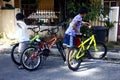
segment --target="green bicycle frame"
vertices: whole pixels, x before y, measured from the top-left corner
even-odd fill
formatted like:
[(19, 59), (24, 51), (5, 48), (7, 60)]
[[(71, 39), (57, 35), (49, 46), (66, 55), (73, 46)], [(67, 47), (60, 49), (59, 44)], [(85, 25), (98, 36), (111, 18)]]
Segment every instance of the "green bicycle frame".
[(31, 39), (30, 42), (30, 43), (34, 41), (35, 39), (39, 39), (40, 37), (40, 35), (37, 35)]
[[(79, 48), (79, 50), (76, 56), (76, 59), (79, 59), (82, 57), (86, 54), (84, 52), (85, 50), (89, 50), (89, 49), (92, 43), (94, 43), (94, 48), (97, 51), (97, 47), (96, 47), (96, 40), (95, 40), (95, 36), (93, 35), (81, 43), (78, 47)], [(85, 48), (85, 44), (89, 42), (88, 46)], [(84, 51), (82, 53), (79, 52)], [(89, 41), (90, 41), (90, 42)], [(75, 54), (75, 53), (74, 54)]]

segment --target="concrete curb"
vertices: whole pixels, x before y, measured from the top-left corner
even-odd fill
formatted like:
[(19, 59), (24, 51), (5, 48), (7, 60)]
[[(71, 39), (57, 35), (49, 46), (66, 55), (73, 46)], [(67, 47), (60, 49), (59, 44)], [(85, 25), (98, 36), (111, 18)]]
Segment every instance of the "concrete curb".
[[(117, 48), (117, 52), (115, 49), (110, 49), (112, 50), (108, 50), (106, 57), (108, 59), (120, 59), (120, 49), (119, 52)], [(0, 54), (10, 54), (12, 47), (13, 46), (5, 45), (0, 45)], [(58, 50), (56, 49), (58, 48), (52, 48), (51, 51), (50, 55), (55, 56), (60, 56), (60, 54)]]
[(120, 59), (120, 52), (107, 52), (106, 58), (111, 59)]
[[(118, 52), (112, 52), (108, 51), (106, 57), (104, 58), (111, 59), (120, 59), (120, 51)], [(51, 49), (51, 53), (50, 54), (58, 56), (60, 56), (60, 55), (57, 49)]]

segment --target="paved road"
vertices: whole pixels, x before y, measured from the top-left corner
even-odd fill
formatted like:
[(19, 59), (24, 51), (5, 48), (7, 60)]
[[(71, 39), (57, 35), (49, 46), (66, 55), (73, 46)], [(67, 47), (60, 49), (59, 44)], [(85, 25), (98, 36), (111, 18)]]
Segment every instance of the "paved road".
[(49, 57), (45, 63), (41, 65), (43, 66), (38, 69), (39, 70), (33, 71), (31, 72), (24, 69), (20, 70), (18, 70), (16, 66), (15, 66), (11, 60), (10, 55), (8, 54), (0, 54), (0, 80), (120, 80), (120, 64), (110, 63), (108, 61), (98, 60), (89, 60), (85, 62), (82, 63), (80, 69), (78, 71), (74, 72), (68, 69), (68, 68), (63, 62), (61, 58), (55, 57)]

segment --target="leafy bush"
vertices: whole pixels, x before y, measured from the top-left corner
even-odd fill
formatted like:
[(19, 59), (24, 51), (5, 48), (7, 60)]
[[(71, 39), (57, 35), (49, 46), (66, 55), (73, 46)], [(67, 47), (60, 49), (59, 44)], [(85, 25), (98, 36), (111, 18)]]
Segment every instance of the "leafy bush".
[(81, 26), (80, 32), (87, 35), (85, 36), (87, 37), (82, 37), (82, 41), (86, 40), (86, 39), (92, 35), (92, 32), (88, 27), (84, 26), (82, 28)]

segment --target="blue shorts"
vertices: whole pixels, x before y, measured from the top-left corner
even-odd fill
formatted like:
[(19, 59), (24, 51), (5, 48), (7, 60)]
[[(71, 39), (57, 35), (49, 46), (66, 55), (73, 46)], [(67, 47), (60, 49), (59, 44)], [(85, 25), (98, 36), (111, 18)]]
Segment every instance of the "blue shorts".
[(65, 34), (64, 41), (63, 45), (67, 47), (71, 47), (75, 46), (75, 37), (67, 34)]

